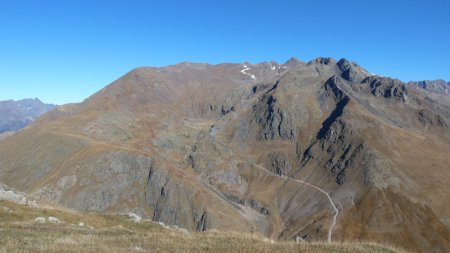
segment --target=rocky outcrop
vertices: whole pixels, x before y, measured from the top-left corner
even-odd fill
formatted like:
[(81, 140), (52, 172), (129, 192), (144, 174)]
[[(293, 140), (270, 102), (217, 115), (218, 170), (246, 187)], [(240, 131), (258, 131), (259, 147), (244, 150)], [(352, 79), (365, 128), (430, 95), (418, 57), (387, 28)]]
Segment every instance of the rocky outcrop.
[(343, 113), (345, 106), (349, 103), (350, 99), (348, 96), (345, 96), (340, 93), (341, 95), (337, 96), (338, 101), (335, 106), (335, 107), (328, 117), (325, 120), (322, 124), (322, 126), (318, 132), (316, 137), (319, 139), (323, 139), (325, 138), (329, 139), (334, 132), (331, 128), (332, 126), (336, 121)]
[(284, 154), (280, 152), (276, 152), (268, 155), (268, 159), (270, 164), (269, 168), (271, 168), (271, 171), (279, 175), (285, 175), (289, 174), (292, 170), (292, 167), (288, 157)]
[[(152, 220), (174, 225), (178, 227), (190, 230), (204, 231), (215, 227), (214, 223), (221, 223), (219, 222), (210, 222), (210, 216), (213, 220), (217, 219), (214, 214), (214, 209), (213, 205), (208, 207), (208, 203), (212, 197), (204, 193), (205, 189), (200, 190), (197, 185), (193, 188), (189, 187), (185, 182), (180, 182), (168, 174), (167, 170), (155, 167), (152, 167), (149, 172), (144, 192), (145, 196), (145, 203), (150, 212)], [(224, 202), (221, 208), (226, 210), (225, 204)]]
[[(358, 166), (367, 165), (369, 151), (365, 147), (361, 140), (358, 138), (359, 130), (342, 117), (351, 98), (340, 88), (346, 84), (338, 77), (334, 76), (325, 82), (318, 96), (323, 103), (330, 102), (335, 103), (334, 108), (325, 119), (311, 143), (300, 156), (300, 169), (313, 162), (319, 166), (324, 168), (334, 177), (337, 184), (341, 185), (347, 182), (350, 171), (355, 169), (354, 166)], [(358, 168), (362, 171), (371, 171), (371, 167)], [(363, 180), (367, 185), (371, 182), (366, 176)]]
[(371, 92), (374, 96), (388, 98), (392, 98), (398, 101), (402, 101), (404, 102), (408, 93), (405, 84), (398, 80), (394, 79), (376, 76), (370, 76), (362, 81), (362, 84), (368, 84), (371, 90)]
[(149, 171), (153, 165), (152, 159), (148, 157), (120, 151), (105, 153), (91, 159), (79, 160), (73, 165), (73, 169), (70, 174), (60, 177), (54, 184), (49, 184), (36, 190), (34, 194), (76, 209), (98, 211), (107, 211), (114, 207), (120, 207), (124, 209), (123, 211), (132, 211), (143, 216), (143, 209), (129, 210), (126, 203), (139, 203), (144, 197), (142, 190), (146, 183), (146, 179)]
[(253, 113), (256, 123), (261, 126), (261, 129), (258, 136), (258, 139), (263, 140), (271, 140), (279, 138), (284, 139), (291, 140), (295, 140), (295, 130), (292, 116), (288, 112), (277, 106), (277, 97), (273, 94), (268, 94), (263, 96), (261, 100), (253, 107)]
[(429, 129), (435, 126), (436, 127), (447, 128), (450, 126), (447, 122), (441, 115), (433, 113), (432, 111), (426, 109), (422, 109), (418, 111), (418, 120), (422, 123), (425, 128)]
[(271, 212), (269, 207), (265, 206), (260, 202), (257, 200), (253, 199), (249, 199), (241, 198), (237, 196), (233, 195), (229, 193), (225, 193), (225, 196), (230, 200), (233, 202), (242, 206), (247, 206), (255, 210), (261, 214), (264, 215), (269, 215)]
[(346, 183), (349, 171), (347, 170), (355, 165), (358, 165), (364, 164), (364, 154), (366, 151), (363, 144), (349, 137), (356, 134), (355, 130), (338, 116), (332, 121), (328, 118), (318, 133), (316, 139), (308, 148), (303, 155), (301, 166), (302, 167), (313, 160), (321, 166), (327, 169), (335, 178), (336, 183), (340, 185)]
[(319, 64), (328, 65), (336, 64), (336, 60), (332, 58), (328, 57), (319, 57), (307, 63), (307, 65), (315, 65)]
[(0, 183), (0, 200), (5, 200), (13, 202), (20, 205), (24, 205), (34, 207), (38, 207), (36, 200), (32, 199), (24, 193), (19, 192), (15, 191), (8, 187)]
[(356, 83), (358, 83), (365, 79), (365, 78), (369, 76), (368, 72), (364, 70), (359, 66), (355, 63), (351, 62), (344, 58), (337, 62), (337, 65), (339, 69), (342, 73), (341, 72), (341, 77), (348, 81)]

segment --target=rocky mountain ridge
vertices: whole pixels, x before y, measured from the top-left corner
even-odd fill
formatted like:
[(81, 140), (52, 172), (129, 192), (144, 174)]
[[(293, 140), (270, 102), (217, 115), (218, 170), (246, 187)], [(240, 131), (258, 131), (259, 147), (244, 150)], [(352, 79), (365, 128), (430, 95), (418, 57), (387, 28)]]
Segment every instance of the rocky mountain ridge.
[(49, 200), (75, 209), (108, 212), (133, 212), (140, 216), (191, 230), (221, 230), (256, 231), (274, 239), (311, 241), (318, 240), (365, 239), (399, 244), (412, 251), (445, 252), (450, 243), (449, 175), (450, 131), (450, 101), (447, 96), (433, 95), (422, 89), (416, 89), (398, 80), (374, 75), (347, 59), (318, 58), (306, 63), (293, 58), (283, 64), (274, 62), (226, 64), (183, 63), (162, 68), (144, 67), (133, 70), (79, 104), (61, 106), (39, 118), (35, 124), (0, 143), (0, 180), (39, 199)]
[(450, 93), (450, 82), (447, 82), (441, 79), (437, 80), (428, 80), (412, 82), (409, 82), (408, 85), (414, 85), (421, 89), (427, 90), (433, 92), (449, 95)]

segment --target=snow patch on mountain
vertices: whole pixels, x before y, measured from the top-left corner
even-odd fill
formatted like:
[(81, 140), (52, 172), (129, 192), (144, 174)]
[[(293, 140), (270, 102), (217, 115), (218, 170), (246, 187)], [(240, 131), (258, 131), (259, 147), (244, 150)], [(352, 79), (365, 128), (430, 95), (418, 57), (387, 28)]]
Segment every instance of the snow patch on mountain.
[(256, 80), (256, 76), (252, 74), (245, 72), (251, 69), (246, 65), (244, 65), (244, 69), (243, 69), (240, 71), (242, 74), (250, 76), (252, 79)]

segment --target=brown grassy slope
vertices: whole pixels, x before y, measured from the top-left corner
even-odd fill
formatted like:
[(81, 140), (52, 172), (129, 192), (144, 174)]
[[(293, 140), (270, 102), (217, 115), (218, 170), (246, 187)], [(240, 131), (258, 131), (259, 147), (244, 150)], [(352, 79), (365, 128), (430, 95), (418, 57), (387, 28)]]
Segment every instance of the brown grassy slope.
[[(367, 240), (378, 242), (384, 242), (394, 245), (401, 245), (412, 252), (447, 252), (450, 241), (450, 232), (439, 220), (435, 213), (428, 206), (418, 203), (414, 203), (404, 196), (395, 192), (390, 189), (372, 190), (368, 192), (349, 210), (345, 211), (346, 220), (341, 220), (339, 234), (339, 238), (351, 238), (356, 239), (363, 238)], [(429, 231), (435, 231), (431, 234)]]
[[(371, 243), (357, 242), (340, 242), (331, 244), (319, 242), (300, 244), (289, 242), (274, 242), (256, 234), (247, 234), (232, 232), (222, 232), (214, 231), (199, 233), (190, 233), (175, 229), (168, 229), (150, 221), (145, 221), (137, 225), (124, 216), (107, 215), (96, 213), (84, 213), (61, 209), (49, 208), (31, 208), (0, 200), (0, 252), (314, 252), (318, 253), (327, 252), (378, 252), (382, 253), (395, 252), (403, 252), (398, 249)], [(60, 222), (56, 224), (49, 223), (39, 224), (33, 220), (37, 217), (47, 217), (50, 216), (59, 218)], [(78, 222), (84, 222), (86, 226), (77, 226)]]

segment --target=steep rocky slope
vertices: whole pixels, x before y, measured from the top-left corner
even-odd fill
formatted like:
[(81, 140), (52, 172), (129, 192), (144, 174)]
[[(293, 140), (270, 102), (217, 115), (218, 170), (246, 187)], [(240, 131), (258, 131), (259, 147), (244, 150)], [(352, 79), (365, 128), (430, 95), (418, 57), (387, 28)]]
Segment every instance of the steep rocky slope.
[(56, 106), (55, 105), (42, 103), (39, 99), (25, 99), (17, 101), (10, 100), (4, 101), (0, 101), (0, 134), (7, 132), (11, 132), (16, 131), (25, 127), (32, 122), (39, 116), (52, 109)]
[(400, 245), (412, 251), (443, 252), (450, 247), (449, 159), (450, 147), (450, 101), (446, 95), (436, 99), (420, 89), (413, 89), (398, 80), (372, 75), (356, 64), (343, 59), (319, 58), (306, 63), (293, 58), (284, 64), (274, 62), (212, 65), (208, 64), (184, 63), (162, 68), (137, 68), (79, 104), (62, 106), (46, 114), (29, 128), (0, 143), (0, 180), (20, 190), (76, 209), (112, 212), (133, 212), (145, 217), (192, 230), (220, 229), (224, 230), (257, 231), (274, 239), (289, 240), (317, 240), (368, 239)]

